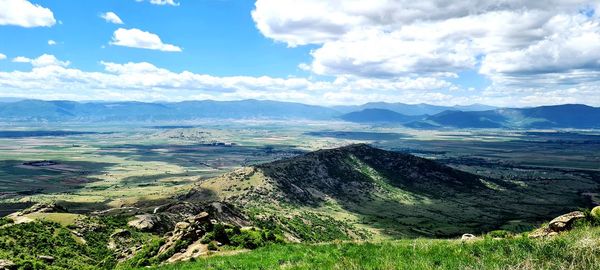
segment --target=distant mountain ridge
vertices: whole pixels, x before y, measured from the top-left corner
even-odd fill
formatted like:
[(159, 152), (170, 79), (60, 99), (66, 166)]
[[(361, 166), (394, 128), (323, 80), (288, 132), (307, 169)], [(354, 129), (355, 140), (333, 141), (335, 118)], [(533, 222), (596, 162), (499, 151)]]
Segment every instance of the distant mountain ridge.
[(422, 121), (413, 122), (406, 125), (410, 127), (421, 128), (442, 128), (446, 127), (457, 128), (600, 128), (600, 108), (577, 104), (567, 104), (563, 105), (545, 106), (530, 108), (510, 108), (482, 111), (474, 111), (470, 112), (460, 111), (447, 111), (434, 115), (428, 117)]
[(348, 113), (339, 117), (346, 121), (360, 123), (406, 123), (419, 120), (421, 120), (426, 116), (418, 116), (406, 115), (395, 112), (390, 110), (384, 109), (365, 109), (360, 111)]
[(333, 108), (343, 113), (347, 113), (369, 109), (383, 109), (410, 116), (433, 115), (445, 111), (450, 110), (473, 111), (480, 111), (497, 109), (497, 107), (479, 104), (475, 104), (463, 106), (458, 105), (454, 106), (442, 106), (426, 104), (423, 103), (419, 104), (391, 103), (383, 102), (371, 102), (362, 105), (342, 106), (334, 106)]
[(344, 120), (350, 122), (380, 124), (385, 123), (403, 125), (408, 127), (425, 129), (448, 128), (600, 128), (600, 108), (577, 104), (571, 104), (525, 108), (500, 108), (489, 110), (477, 110), (491, 107), (484, 105), (458, 106), (449, 107), (420, 104), (415, 105), (398, 103), (369, 103), (359, 106), (344, 106), (328, 107), (298, 103), (263, 100), (219, 101), (208, 100), (196, 101), (147, 103), (143, 102), (83, 102), (65, 101), (19, 100), (15, 101), (0, 102), (0, 121), (17, 122), (145, 122), (168, 121), (185, 121), (203, 119), (253, 119)]
[(213, 118), (222, 119), (254, 119), (258, 118), (281, 119), (313, 119), (318, 120), (331, 119), (340, 114), (331, 108), (287, 102), (252, 100), (230, 101), (188, 101), (173, 103), (118, 102), (88, 102), (84, 103), (69, 101), (22, 100), (15, 102), (0, 103), (0, 120), (17, 121), (157, 121), (207, 119)]

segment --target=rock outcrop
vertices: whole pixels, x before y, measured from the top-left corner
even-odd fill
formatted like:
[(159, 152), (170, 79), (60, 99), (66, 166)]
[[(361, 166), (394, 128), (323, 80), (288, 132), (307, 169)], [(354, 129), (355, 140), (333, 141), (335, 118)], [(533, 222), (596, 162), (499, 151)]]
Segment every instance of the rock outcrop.
[(119, 229), (110, 235), (110, 239), (108, 244), (108, 248), (114, 251), (119, 261), (124, 261), (134, 256), (136, 252), (140, 250), (143, 247), (134, 245), (131, 232), (123, 229)]
[(134, 219), (128, 222), (128, 225), (137, 229), (141, 231), (149, 232), (154, 230), (157, 224), (161, 221), (160, 217), (157, 216), (152, 214), (146, 214), (142, 215), (136, 215)]
[(551, 237), (557, 235), (561, 232), (571, 229), (572, 226), (575, 221), (585, 218), (585, 214), (579, 211), (575, 211), (557, 217), (552, 220), (547, 226), (540, 228), (530, 233), (528, 237), (532, 238)]
[(465, 241), (470, 240), (475, 240), (476, 238), (476, 236), (472, 234), (470, 234), (466, 233), (468, 234), (464, 234), (461, 236), (461, 240)]
[(174, 230), (167, 234), (167, 238), (164, 244), (159, 248), (158, 256), (165, 254), (171, 255), (167, 261), (172, 262), (185, 260), (205, 254), (208, 249), (199, 241), (206, 233), (212, 229), (212, 224), (208, 212), (203, 212), (195, 216), (189, 218), (184, 221), (177, 223)]
[(11, 270), (16, 269), (16, 264), (9, 260), (0, 260), (0, 270)]
[(565, 230), (569, 229), (572, 224), (577, 220), (585, 218), (585, 214), (582, 212), (578, 211), (574, 211), (560, 216), (552, 220), (549, 224), (549, 228), (556, 232), (564, 231)]
[(29, 223), (35, 220), (26, 216), (34, 213), (68, 213), (67, 209), (63, 208), (63, 207), (56, 204), (50, 203), (37, 203), (30, 207), (21, 211), (15, 212), (6, 217), (13, 220), (14, 224)]

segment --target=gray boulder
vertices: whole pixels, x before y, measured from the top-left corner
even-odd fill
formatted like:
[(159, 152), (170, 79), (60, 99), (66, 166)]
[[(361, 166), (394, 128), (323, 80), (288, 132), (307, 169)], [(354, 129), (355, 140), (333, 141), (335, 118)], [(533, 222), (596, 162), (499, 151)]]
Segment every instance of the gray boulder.
[(461, 240), (465, 241), (466, 240), (472, 240), (476, 239), (476, 236), (472, 234), (467, 234), (469, 233), (465, 234), (464, 233), (461, 237)]
[(134, 219), (128, 222), (128, 226), (136, 228), (142, 231), (152, 231), (155, 227), (160, 221), (160, 218), (154, 215), (149, 214), (145, 214), (143, 215), (136, 215)]
[(574, 211), (557, 217), (551, 221), (550, 220), (549, 227), (549, 228), (556, 232), (558, 232), (566, 230), (570, 228), (573, 223), (577, 220), (585, 218), (585, 216), (583, 212), (578, 211)]
[(9, 260), (0, 259), (0, 270), (11, 270), (16, 269), (16, 264)]

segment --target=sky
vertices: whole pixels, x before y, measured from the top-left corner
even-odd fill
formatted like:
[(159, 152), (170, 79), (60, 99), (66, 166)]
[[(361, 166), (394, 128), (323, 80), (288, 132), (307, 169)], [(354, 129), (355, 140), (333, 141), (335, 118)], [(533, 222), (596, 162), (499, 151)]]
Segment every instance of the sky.
[(579, 103), (600, 107), (600, 16), (596, 12), (600, 6), (600, 1), (570, 0), (484, 0), (462, 1), (430, 0), (180, 0), (0, 0), (0, 96), (52, 100), (160, 101), (265, 99), (323, 105), (345, 105), (379, 101), (447, 105), (483, 104), (510, 107)]

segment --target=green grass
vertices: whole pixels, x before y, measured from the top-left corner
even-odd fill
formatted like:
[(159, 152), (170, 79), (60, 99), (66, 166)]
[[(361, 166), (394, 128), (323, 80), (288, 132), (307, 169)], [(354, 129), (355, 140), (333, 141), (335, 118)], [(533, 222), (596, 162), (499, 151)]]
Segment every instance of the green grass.
[(161, 266), (153, 269), (170, 270), (201, 269), (600, 269), (600, 228), (581, 228), (551, 239), (537, 240), (519, 236), (514, 238), (495, 240), (490, 237), (480, 240), (465, 242), (458, 240), (431, 240), (423, 239), (390, 241), (374, 243), (335, 243), (310, 245), (302, 244), (273, 245), (248, 252), (226, 256), (215, 256), (198, 259), (193, 262)]
[(40, 220), (57, 223), (63, 226), (67, 226), (75, 224), (75, 223), (78, 219), (82, 219), (84, 217), (83, 215), (67, 213), (33, 213), (24, 216), (35, 220)]
[[(7, 218), (0, 219), (0, 241), (0, 259), (10, 260), (14, 262), (18, 269), (78, 269), (83, 270), (90, 269), (113, 269), (118, 264), (116, 253), (108, 248), (110, 236), (116, 229), (125, 227), (127, 219), (119, 217), (105, 217), (101, 218), (86, 218), (87, 229), (71, 225), (66, 227), (58, 223), (42, 219), (30, 223), (14, 224)], [(152, 237), (144, 233), (130, 229), (132, 235), (127, 247), (149, 242)], [(45, 261), (38, 256), (51, 256), (55, 259), (51, 264)], [(79, 231), (82, 238), (71, 232), (75, 230)]]

